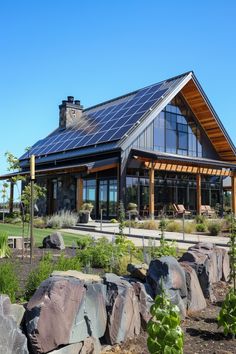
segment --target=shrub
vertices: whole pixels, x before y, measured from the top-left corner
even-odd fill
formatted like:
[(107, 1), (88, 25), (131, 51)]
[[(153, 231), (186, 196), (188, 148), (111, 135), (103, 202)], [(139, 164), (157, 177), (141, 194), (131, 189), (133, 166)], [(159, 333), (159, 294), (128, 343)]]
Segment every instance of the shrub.
[(53, 215), (47, 219), (47, 226), (53, 228), (61, 228), (72, 227), (76, 225), (78, 218), (77, 214), (69, 211), (62, 211), (58, 213)]
[(196, 215), (195, 219), (197, 224), (204, 224), (206, 221), (206, 217), (203, 215)]
[(118, 221), (114, 218), (110, 220), (110, 223), (118, 223)]
[(208, 225), (208, 230), (210, 233), (210, 235), (215, 236), (217, 236), (221, 230), (221, 223), (216, 221), (211, 221), (213, 222), (209, 222)]
[(221, 309), (218, 317), (217, 318), (219, 327), (223, 327), (224, 333), (226, 335), (231, 334), (234, 338), (236, 334), (236, 295), (233, 288), (232, 288), (226, 296)]
[(199, 232), (205, 232), (207, 230), (207, 226), (203, 223), (200, 223), (196, 224), (196, 231)]
[(156, 257), (159, 258), (163, 256), (172, 256), (176, 258), (177, 256), (177, 243), (174, 241), (167, 241), (163, 238), (161, 238), (159, 247), (155, 247), (151, 248), (151, 256), (152, 258)]
[(139, 224), (139, 228), (143, 229), (154, 230), (158, 230), (158, 222), (157, 222), (154, 220), (147, 220)]
[(81, 211), (85, 211), (85, 210), (89, 212), (91, 212), (92, 211), (94, 207), (92, 203), (83, 203), (80, 209)]
[(77, 243), (77, 245), (79, 249), (83, 249), (91, 245), (93, 241), (93, 238), (90, 236), (81, 236), (79, 237), (78, 237), (76, 241)]
[(16, 269), (16, 265), (9, 261), (0, 264), (0, 293), (8, 295), (10, 298), (13, 304), (16, 300), (16, 296), (20, 289), (19, 284), (19, 280), (17, 276)]
[(190, 221), (191, 222), (185, 222), (184, 227), (184, 232), (187, 233), (191, 234), (192, 233), (195, 231), (195, 227), (196, 227), (195, 223)]
[(11, 252), (11, 251), (8, 244), (8, 234), (3, 232), (1, 232), (0, 235), (0, 258), (9, 257)]
[(170, 221), (167, 225), (166, 227), (166, 231), (173, 232), (181, 232), (182, 230), (182, 228), (181, 223), (180, 223), (176, 221)]
[(183, 332), (180, 326), (180, 319), (179, 310), (177, 306), (172, 304), (166, 295), (162, 286), (161, 294), (156, 297), (155, 302), (152, 306), (150, 310), (152, 317), (147, 326), (148, 337), (147, 341), (147, 345), (150, 353), (154, 354), (163, 353), (170, 353), (183, 354)]
[(69, 258), (67, 257), (62, 253), (58, 259), (53, 265), (53, 270), (61, 271), (74, 270), (80, 271), (81, 269), (81, 265), (80, 261), (78, 257), (71, 257)]
[(127, 207), (128, 210), (137, 210), (137, 204), (133, 203), (129, 203)]
[(43, 257), (41, 261), (39, 262), (38, 266), (29, 273), (26, 283), (25, 290), (26, 299), (28, 300), (30, 298), (41, 283), (41, 282), (45, 280), (49, 277), (53, 270), (53, 266), (52, 257), (51, 253), (46, 253)]
[(44, 219), (40, 217), (36, 218), (34, 220), (34, 226), (35, 228), (39, 228), (42, 229), (46, 227), (46, 223)]

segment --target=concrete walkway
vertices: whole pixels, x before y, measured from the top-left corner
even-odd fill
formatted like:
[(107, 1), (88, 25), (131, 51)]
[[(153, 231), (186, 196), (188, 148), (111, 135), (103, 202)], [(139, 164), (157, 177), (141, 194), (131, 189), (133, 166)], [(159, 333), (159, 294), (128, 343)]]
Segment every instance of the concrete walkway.
[[(174, 232), (166, 232), (166, 230), (164, 234), (166, 240), (171, 241), (176, 241), (179, 248), (183, 249), (187, 249), (192, 245), (198, 242), (208, 242), (216, 244), (216, 245), (227, 249), (227, 244), (229, 241), (229, 237), (215, 236), (202, 235), (190, 234), (186, 234)], [(85, 234), (89, 235), (95, 238), (99, 238), (104, 236), (111, 240), (116, 235), (119, 233), (119, 227), (115, 224), (103, 224), (101, 229), (101, 225), (97, 223), (86, 224), (86, 227), (82, 227), (78, 226), (74, 228), (60, 230), (62, 231), (76, 234), (80, 235)], [(147, 246), (153, 241), (158, 247), (161, 234), (159, 230), (149, 230), (145, 229), (125, 228), (124, 231), (125, 234), (135, 245), (140, 247), (144, 245)]]

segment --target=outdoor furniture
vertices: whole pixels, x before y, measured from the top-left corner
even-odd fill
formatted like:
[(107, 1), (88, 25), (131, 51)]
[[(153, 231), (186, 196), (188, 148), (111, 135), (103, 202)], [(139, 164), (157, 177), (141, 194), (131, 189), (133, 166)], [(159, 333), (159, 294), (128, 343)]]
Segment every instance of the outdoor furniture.
[[(14, 249), (22, 249), (22, 236), (9, 236), (8, 239), (8, 243), (9, 247), (13, 248)], [(28, 238), (24, 238), (24, 248), (26, 248), (30, 246), (30, 239)]]
[(212, 206), (208, 205), (201, 205), (201, 214), (209, 217), (213, 217), (215, 214), (215, 210), (210, 207)]
[(144, 216), (148, 217), (149, 215), (149, 209), (146, 204), (145, 206), (144, 204), (142, 211), (141, 209), (140, 214), (143, 216), (141, 217), (146, 217)]
[(191, 212), (186, 210), (183, 204), (173, 204), (173, 206), (176, 216), (180, 216), (178, 215), (183, 216), (183, 215), (190, 216), (191, 214)]

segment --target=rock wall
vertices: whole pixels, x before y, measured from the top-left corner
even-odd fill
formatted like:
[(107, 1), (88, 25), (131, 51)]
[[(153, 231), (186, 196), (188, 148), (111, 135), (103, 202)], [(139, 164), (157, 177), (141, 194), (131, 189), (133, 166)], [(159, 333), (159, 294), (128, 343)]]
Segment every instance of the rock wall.
[[(17, 305), (11, 305), (8, 297), (0, 296), (0, 352), (8, 354), (39, 354), (49, 353), (60, 354), (99, 354), (101, 350), (101, 343), (113, 345), (131, 339), (140, 334), (141, 327), (145, 328), (151, 317), (150, 308), (154, 301), (155, 296), (159, 294), (162, 285), (173, 303), (179, 306), (183, 319), (186, 314), (201, 310), (206, 307), (205, 296), (213, 300), (212, 283), (229, 278), (229, 259), (226, 251), (211, 244), (197, 244), (184, 253), (179, 262), (175, 258), (168, 256), (152, 260), (148, 269), (141, 265), (128, 265), (131, 275), (122, 277), (109, 273), (105, 274), (103, 279), (96, 275), (88, 275), (76, 271), (56, 272), (42, 283), (28, 303), (23, 320), (23, 324), (26, 336), (21, 332), (22, 318), (25, 310)], [(28, 339), (28, 350), (27, 343), (26, 335)]]

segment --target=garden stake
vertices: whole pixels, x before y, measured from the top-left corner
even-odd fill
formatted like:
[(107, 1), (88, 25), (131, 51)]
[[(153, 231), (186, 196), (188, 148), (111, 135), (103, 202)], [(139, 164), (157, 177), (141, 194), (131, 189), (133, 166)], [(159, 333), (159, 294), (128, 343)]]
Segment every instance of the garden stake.
[(34, 189), (35, 171), (35, 156), (33, 155), (31, 155), (30, 162), (30, 168), (31, 186), (31, 191), (30, 210), (30, 264), (32, 264), (33, 252), (34, 240), (33, 231), (33, 227), (34, 209)]

